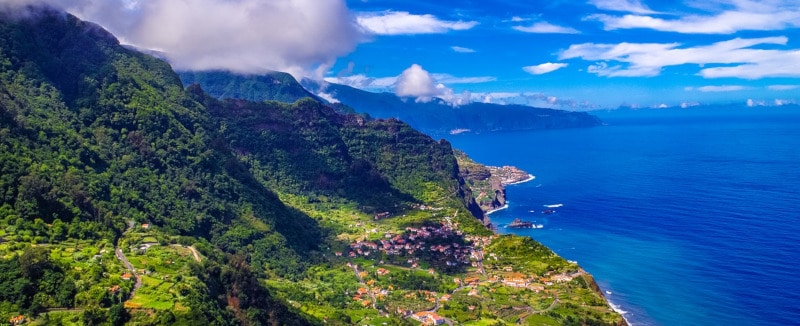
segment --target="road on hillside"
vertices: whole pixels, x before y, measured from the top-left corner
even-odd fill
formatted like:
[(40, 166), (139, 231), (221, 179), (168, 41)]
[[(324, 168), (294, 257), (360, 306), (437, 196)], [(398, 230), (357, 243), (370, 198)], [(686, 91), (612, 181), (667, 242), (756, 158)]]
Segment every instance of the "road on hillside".
[[(131, 273), (135, 279), (135, 283), (133, 288), (129, 295), (129, 299), (133, 298), (137, 289), (138, 289), (142, 286), (141, 280), (134, 266), (129, 262), (127, 258), (119, 247), (119, 240), (115, 248), (115, 255)], [(130, 220), (132, 221), (128, 221), (128, 227), (124, 233), (131, 231), (134, 226), (134, 221)]]

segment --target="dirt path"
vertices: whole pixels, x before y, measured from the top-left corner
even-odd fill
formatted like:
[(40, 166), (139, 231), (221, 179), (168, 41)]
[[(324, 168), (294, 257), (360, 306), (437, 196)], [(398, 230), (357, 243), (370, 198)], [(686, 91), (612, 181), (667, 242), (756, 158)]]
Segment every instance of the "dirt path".
[(179, 244), (173, 244), (170, 246), (180, 248), (186, 248), (190, 250), (196, 262), (201, 262), (201, 257), (194, 246), (186, 246)]
[(351, 263), (356, 276), (359, 282), (367, 291), (372, 300), (371, 305), (373, 309), (376, 309), (376, 298), (370, 287), (366, 284), (360, 274), (359, 275), (358, 265), (354, 264)]
[[(118, 242), (115, 248), (115, 255), (131, 273), (136, 280), (133, 288), (129, 295), (129, 299), (134, 297), (136, 290), (140, 288), (142, 284), (141, 279), (138, 274), (134, 266), (129, 262), (127, 258), (119, 247)], [(134, 221), (128, 221), (128, 227), (123, 234), (127, 233), (133, 229), (134, 225)]]
[(194, 246), (188, 246), (188, 247), (191, 251), (194, 257), (197, 262), (201, 262), (201, 259), (199, 255)]
[(530, 313), (528, 315), (523, 317), (518, 320), (517, 324), (519, 324), (523, 322), (529, 317), (532, 315), (537, 314), (543, 314), (550, 311), (554, 309), (557, 304), (559, 303), (559, 299), (557, 295), (556, 295), (553, 302), (546, 308), (542, 310), (536, 310), (529, 306), (523, 307), (515, 307), (512, 309), (519, 310), (526, 310)]

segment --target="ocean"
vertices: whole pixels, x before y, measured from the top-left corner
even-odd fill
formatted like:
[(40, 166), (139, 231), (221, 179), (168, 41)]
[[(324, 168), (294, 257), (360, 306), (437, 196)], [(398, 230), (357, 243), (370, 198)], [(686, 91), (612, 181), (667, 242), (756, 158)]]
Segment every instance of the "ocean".
[[(532, 181), (507, 187), (508, 208), (490, 215), (499, 232), (529, 236), (543, 243), (565, 258), (576, 261), (593, 275), (608, 299), (632, 325), (800, 325), (800, 107), (788, 108), (737, 108), (613, 111), (597, 113), (608, 125), (592, 128), (447, 136), (454, 147), (463, 150), (477, 161), (489, 165), (514, 165), (536, 176)], [(502, 227), (517, 217), (543, 225), (541, 229), (506, 229)]]

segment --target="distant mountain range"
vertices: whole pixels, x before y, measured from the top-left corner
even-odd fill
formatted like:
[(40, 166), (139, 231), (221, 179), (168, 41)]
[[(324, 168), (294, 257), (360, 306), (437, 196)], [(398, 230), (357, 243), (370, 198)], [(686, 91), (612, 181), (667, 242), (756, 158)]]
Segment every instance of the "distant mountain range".
[(255, 101), (274, 100), (284, 102), (293, 102), (304, 97), (311, 97), (320, 101), (327, 101), (314, 94), (326, 93), (342, 103), (341, 107), (347, 107), (375, 118), (395, 118), (403, 121), (415, 128), (431, 135), (441, 136), (450, 133), (468, 132), (479, 133), (502, 131), (511, 131), (601, 126), (602, 122), (599, 118), (584, 112), (575, 112), (518, 105), (504, 105), (485, 103), (471, 103), (466, 105), (454, 106), (438, 98), (428, 102), (417, 102), (413, 99), (399, 97), (391, 93), (374, 93), (343, 85), (306, 79), (299, 83), (289, 74), (277, 72), (261, 75), (242, 76), (226, 72), (216, 71), (214, 72), (182, 72), (180, 76), (185, 86), (195, 83), (199, 84), (208, 94), (218, 98), (234, 98)]

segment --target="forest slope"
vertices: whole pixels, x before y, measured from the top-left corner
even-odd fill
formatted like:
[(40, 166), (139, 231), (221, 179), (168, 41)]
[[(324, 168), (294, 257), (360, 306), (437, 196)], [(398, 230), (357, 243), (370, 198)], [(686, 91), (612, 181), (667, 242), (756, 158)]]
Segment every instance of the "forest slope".
[[(472, 214), (482, 215), (462, 178), (448, 142), (436, 141), (395, 120), (371, 120), (362, 116), (337, 114), (332, 108), (309, 99), (290, 104), (214, 99), (196, 85), (185, 89), (167, 63), (120, 46), (114, 37), (97, 26), (64, 13), (30, 7), (25, 15), (0, 14), (0, 221), (0, 318), (22, 316), (39, 321), (72, 324), (294, 324), (409, 323), (408, 312), (431, 310), (452, 321), (579, 323), (619, 324), (622, 320), (595, 290), (588, 274), (529, 239), (493, 235)], [(519, 280), (522, 287), (506, 285)]]

